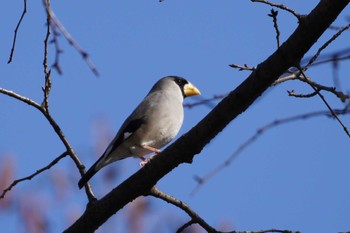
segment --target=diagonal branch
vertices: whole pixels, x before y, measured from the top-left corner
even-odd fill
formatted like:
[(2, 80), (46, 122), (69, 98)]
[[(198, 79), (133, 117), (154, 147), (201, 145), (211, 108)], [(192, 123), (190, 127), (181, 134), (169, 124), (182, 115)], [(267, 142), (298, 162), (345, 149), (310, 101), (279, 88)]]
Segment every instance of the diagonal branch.
[(270, 2), (266, 0), (250, 0), (253, 2), (257, 2), (266, 4), (271, 6), (274, 7), (281, 9), (288, 12), (292, 14), (300, 21), (302, 17), (302, 16), (293, 10), (282, 4), (278, 4)]
[(191, 163), (194, 157), (234, 119), (246, 110), (276, 80), (290, 67), (298, 64), (304, 55), (327, 29), (345, 7), (349, 4), (349, 0), (321, 0), (312, 12), (307, 16), (303, 17), (297, 28), (289, 38), (281, 45), (279, 49), (264, 61), (257, 66), (256, 70), (251, 73), (247, 79), (226, 97), (202, 120), (197, 125), (155, 157), (142, 168), (101, 199), (91, 203), (80, 218), (68, 228), (64, 232), (93, 232), (113, 215), (130, 202), (139, 196), (147, 194), (152, 187), (163, 177), (182, 163)]
[(186, 204), (179, 200), (165, 193), (160, 190), (155, 186), (154, 187), (153, 186), (148, 194), (149, 195), (158, 198), (169, 203), (178, 207), (187, 213), (191, 218), (191, 224), (197, 223), (201, 226), (208, 232), (217, 232), (216, 230), (207, 223), (195, 212)]
[(299, 70), (306, 81), (317, 94), (321, 99), (329, 110), (334, 118), (335, 118), (342, 127), (345, 132), (350, 139), (350, 133), (346, 126), (344, 124), (339, 118), (337, 114), (335, 112), (331, 107), (324, 97), (320, 92), (320, 89), (314, 86), (312, 82), (309, 82), (309, 81), (306, 76), (302, 68), (299, 65)]
[[(49, 113), (44, 109), (46, 108), (42, 106), (33, 100), (31, 99), (18, 94), (12, 91), (4, 89), (5, 88), (0, 88), (0, 93), (2, 93), (6, 95), (16, 99), (29, 105), (32, 106), (38, 110), (43, 114), (50, 124), (66, 148), (67, 151), (77, 167), (81, 175), (85, 174), (84, 167), (77, 156), (70, 144), (63, 133), (59, 126)], [(95, 199), (91, 188), (90, 185), (86, 185), (85, 190), (89, 200), (91, 201)]]
[(10, 191), (13, 187), (17, 185), (17, 184), (26, 180), (30, 180), (36, 176), (44, 171), (49, 169), (60, 161), (60, 160), (68, 155), (68, 152), (66, 151), (63, 153), (46, 166), (38, 170), (32, 174), (26, 177), (19, 179), (18, 179), (14, 181), (5, 189), (0, 197), (0, 199), (5, 197), (6, 193)]
[(79, 44), (71, 35), (68, 31), (59, 20), (54, 13), (51, 8), (48, 0), (43, 0), (44, 4), (46, 10), (48, 15), (50, 16), (51, 20), (54, 25), (54, 27), (57, 27), (62, 33), (70, 45), (71, 45), (79, 52), (86, 63), (93, 73), (98, 77), (99, 73), (95, 65), (91, 59), (89, 55)]
[[(269, 130), (282, 124), (286, 124), (295, 121), (299, 120), (303, 120), (319, 116), (333, 117), (328, 110), (326, 111), (321, 111), (311, 112), (284, 118), (277, 119), (267, 124), (262, 126), (256, 130), (256, 132), (237, 148), (227, 159), (214, 169), (210, 172), (202, 177), (197, 175), (194, 177), (197, 182), (196, 187), (192, 190), (191, 195), (194, 195), (204, 183), (208, 182), (208, 181), (225, 168), (226, 168), (249, 146), (265, 133)], [(350, 107), (345, 107), (344, 109), (332, 110), (338, 115), (344, 115), (350, 113)]]
[(23, 11), (19, 20), (14, 31), (13, 43), (12, 45), (10, 54), (8, 62), (7, 62), (8, 64), (12, 62), (12, 60), (14, 53), (16, 43), (17, 35), (19, 28), (24, 17), (27, 11), (27, 0), (23, 0), (24, 5), (23, 10)]
[(303, 69), (304, 70), (305, 70), (316, 61), (316, 60), (324, 49), (328, 47), (328, 45), (329, 45), (341, 35), (342, 33), (350, 28), (350, 24), (348, 24), (348, 25), (342, 28), (336, 33), (325, 43), (319, 48), (315, 55), (311, 58), (307, 64)]

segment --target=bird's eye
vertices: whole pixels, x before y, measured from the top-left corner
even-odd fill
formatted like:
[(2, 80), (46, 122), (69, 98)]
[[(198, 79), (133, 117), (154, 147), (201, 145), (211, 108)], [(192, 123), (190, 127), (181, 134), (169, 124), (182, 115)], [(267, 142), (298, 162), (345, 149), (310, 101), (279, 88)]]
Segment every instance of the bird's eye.
[(181, 79), (176, 79), (176, 83), (179, 85), (185, 84), (183, 83), (185, 82)]

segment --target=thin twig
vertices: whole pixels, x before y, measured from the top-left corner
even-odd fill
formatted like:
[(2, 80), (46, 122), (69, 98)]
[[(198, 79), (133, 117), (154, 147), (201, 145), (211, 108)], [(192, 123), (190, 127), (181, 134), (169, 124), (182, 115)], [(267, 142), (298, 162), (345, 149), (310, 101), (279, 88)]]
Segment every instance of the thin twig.
[[(288, 117), (275, 120), (261, 127), (249, 138), (235, 150), (233, 154), (232, 154), (222, 163), (210, 172), (204, 176), (200, 177), (199, 175), (194, 177), (197, 182), (196, 187), (192, 190), (191, 195), (194, 195), (198, 191), (201, 186), (213, 177), (231, 164), (243, 151), (245, 149), (258, 139), (258, 138), (268, 130), (278, 126), (284, 124), (299, 120), (304, 120), (310, 118), (319, 116), (323, 116), (332, 117), (328, 110), (326, 111), (320, 111), (307, 113)], [(333, 110), (337, 115), (344, 115), (350, 113), (350, 106), (348, 106), (343, 109)]]
[(304, 77), (307, 82), (315, 92), (317, 92), (318, 95), (324, 103), (334, 117), (339, 123), (342, 127), (345, 132), (350, 139), (350, 133), (347, 128), (343, 123), (338, 117), (336, 113), (330, 106), (329, 104), (324, 97), (320, 92), (320, 89), (313, 84), (313, 83), (308, 81), (308, 79), (306, 79), (306, 76), (302, 68), (299, 65), (299, 70)]
[(317, 61), (311, 64), (311, 66), (321, 65), (327, 63), (333, 62), (337, 62), (350, 59), (350, 55), (349, 55), (338, 57), (336, 54), (331, 57), (320, 61)]
[[(50, 34), (50, 29), (51, 19), (48, 13), (47, 15), (47, 32), (44, 41), (44, 54), (43, 65), (45, 77), (45, 83), (43, 88), (42, 86), (42, 89), (44, 93), (44, 99), (42, 103), (42, 105), (47, 113), (49, 112), (49, 100), (48, 102), (49, 95), (51, 88), (51, 80), (50, 78), (51, 70), (48, 69), (48, 46)], [(48, 6), (50, 3), (50, 1), (48, 0), (47, 1)]]
[(323, 50), (328, 47), (328, 45), (332, 43), (335, 40), (345, 31), (350, 28), (350, 24), (349, 24), (341, 29), (336, 33), (327, 41), (320, 47), (316, 53), (309, 61), (306, 66), (303, 67), (303, 71), (307, 70), (308, 67), (313, 63), (314, 63)]
[(281, 47), (280, 46), (280, 32), (278, 27), (277, 20), (278, 11), (276, 11), (273, 9), (271, 9), (271, 13), (267, 15), (273, 18), (273, 22), (276, 34), (277, 48)]
[(297, 13), (293, 10), (282, 4), (278, 4), (274, 3), (264, 0), (251, 0), (251, 2), (257, 2), (266, 4), (271, 6), (274, 7), (284, 10), (292, 14), (300, 21), (300, 20), (302, 17), (301, 15)]
[(32, 106), (40, 111), (42, 111), (41, 105), (36, 102), (35, 101), (31, 99), (20, 95), (15, 92), (0, 87), (0, 93), (2, 93), (6, 95), (16, 99), (29, 105)]
[(99, 75), (99, 73), (95, 65), (92, 61), (89, 55), (78, 43), (71, 35), (66, 29), (63, 25), (58, 19), (52, 10), (50, 6), (47, 1), (48, 0), (43, 0), (46, 10), (50, 17), (52, 22), (62, 33), (68, 42), (70, 44), (80, 53), (82, 57), (85, 61), (93, 73), (97, 76)]
[(207, 223), (195, 212), (187, 205), (181, 201), (161, 191), (156, 187), (155, 186), (149, 191), (148, 195), (155, 197), (174, 205), (178, 207), (184, 211), (190, 216), (193, 221), (193, 223), (197, 223), (202, 227), (208, 232), (217, 232), (216, 230)]
[[(27, 104), (37, 109), (43, 114), (50, 124), (66, 148), (67, 151), (77, 167), (81, 175), (85, 174), (84, 166), (80, 161), (70, 144), (63, 133), (59, 126), (49, 113), (39, 104), (31, 99), (20, 95), (12, 91), (4, 89), (5, 88), (0, 88), (0, 93), (7, 95)], [(85, 190), (88, 197), (89, 201), (95, 200), (96, 199), (89, 184), (85, 185)]]
[(58, 73), (58, 74), (62, 74), (62, 70), (59, 63), (60, 55), (63, 51), (60, 46), (58, 38), (60, 35), (55, 24), (51, 24), (53, 33), (53, 39), (50, 41), (54, 44), (55, 48), (55, 59), (53, 64), (52, 67), (54, 67)]
[(297, 80), (300, 78), (294, 73), (296, 72), (288, 72), (288, 75), (279, 77), (276, 81), (271, 84), (271, 86), (275, 86), (284, 82), (292, 80)]
[[(323, 90), (332, 93), (344, 103), (346, 100), (350, 99), (350, 95), (349, 95), (337, 90), (335, 87), (330, 87), (322, 85), (311, 80), (310, 78), (302, 76), (303, 75), (299, 72), (288, 71), (290, 74), (286, 76), (282, 77), (275, 81), (272, 85), (274, 86), (283, 82), (291, 80), (298, 80), (306, 83), (311, 84), (319, 90)], [(299, 97), (304, 97), (302, 98), (311, 97), (315, 95), (313, 93), (305, 95), (295, 94), (294, 91), (290, 91), (290, 96)]]
[(316, 91), (308, 94), (299, 94), (295, 93), (295, 91), (293, 90), (291, 91), (287, 91), (289, 96), (295, 97), (298, 98), (309, 98), (314, 96), (318, 94), (317, 93)]
[(210, 103), (216, 100), (219, 100), (228, 95), (226, 94), (222, 94), (220, 95), (214, 95), (213, 97), (205, 99), (205, 98), (198, 97), (200, 100), (196, 102), (192, 103), (185, 103), (184, 106), (185, 107), (190, 109), (191, 108), (201, 105), (205, 105), (209, 107), (209, 108), (213, 108), (214, 106)]
[(236, 69), (239, 69), (239, 71), (246, 70), (251, 71), (253, 71), (257, 68), (255, 67), (250, 67), (246, 64), (243, 65), (243, 66), (235, 64), (230, 64), (229, 66)]
[(182, 232), (187, 228), (194, 224), (196, 224), (196, 223), (192, 218), (191, 220), (185, 223), (180, 227), (177, 229), (176, 233), (180, 233)]
[(12, 60), (15, 48), (17, 36), (18, 30), (25, 15), (27, 11), (27, 0), (23, 0), (24, 5), (22, 13), (20, 18), (14, 31), (13, 43), (12, 46), (8, 62), (7, 62), (8, 64), (12, 62)]
[(252, 231), (235, 232), (231, 232), (234, 233), (302, 233), (299, 231), (284, 230), (274, 229), (270, 229), (268, 230)]
[(4, 189), (2, 194), (0, 197), (0, 199), (4, 198), (7, 192), (8, 192), (15, 186), (19, 183), (24, 181), (26, 180), (30, 180), (36, 176), (44, 171), (49, 169), (56, 164), (63, 158), (67, 156), (69, 153), (66, 151), (61, 154), (61, 155), (57, 157), (50, 163), (46, 166), (38, 170), (32, 174), (23, 178), (19, 179), (18, 179), (14, 181), (5, 189)]

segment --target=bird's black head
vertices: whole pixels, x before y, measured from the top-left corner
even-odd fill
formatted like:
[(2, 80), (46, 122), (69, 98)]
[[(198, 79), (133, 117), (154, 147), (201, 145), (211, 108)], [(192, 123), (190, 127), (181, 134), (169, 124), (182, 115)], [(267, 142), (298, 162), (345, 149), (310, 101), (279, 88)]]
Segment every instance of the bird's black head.
[(184, 98), (195, 95), (200, 95), (200, 91), (191, 83), (189, 82), (185, 79), (181, 77), (177, 76), (167, 76), (170, 78), (179, 86), (181, 91)]
[(168, 77), (172, 78), (175, 83), (179, 86), (184, 98), (186, 97), (185, 92), (185, 85), (189, 83), (187, 80), (181, 77), (177, 76), (170, 76)]

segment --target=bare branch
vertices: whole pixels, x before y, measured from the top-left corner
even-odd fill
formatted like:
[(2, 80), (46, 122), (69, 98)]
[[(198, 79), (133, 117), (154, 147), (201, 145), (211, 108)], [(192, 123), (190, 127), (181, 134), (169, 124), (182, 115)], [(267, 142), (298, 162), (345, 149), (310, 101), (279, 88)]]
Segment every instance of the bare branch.
[(185, 107), (190, 109), (191, 108), (201, 105), (205, 105), (209, 107), (209, 108), (213, 108), (214, 107), (211, 103), (212, 101), (219, 100), (225, 97), (226, 96), (228, 95), (226, 94), (222, 94), (220, 95), (215, 95), (211, 98), (204, 99), (204, 98), (199, 97), (200, 99), (199, 101), (192, 103), (185, 103), (184, 106)]
[(56, 164), (63, 158), (67, 156), (69, 153), (66, 151), (61, 154), (61, 155), (54, 159), (51, 163), (44, 167), (38, 170), (32, 174), (23, 178), (19, 179), (18, 179), (14, 181), (5, 189), (0, 197), (0, 199), (4, 198), (7, 192), (8, 192), (15, 186), (19, 183), (24, 181), (26, 180), (30, 180), (36, 176), (44, 171), (49, 169)]
[(99, 73), (95, 65), (92, 61), (89, 55), (78, 43), (71, 35), (66, 29), (63, 25), (58, 19), (52, 10), (48, 1), (47, 0), (43, 0), (47, 13), (50, 17), (52, 22), (62, 33), (68, 42), (70, 44), (80, 53), (82, 57), (85, 61), (93, 73), (97, 76), (99, 75)]
[(280, 46), (280, 32), (278, 27), (277, 20), (278, 11), (276, 11), (272, 9), (271, 8), (271, 13), (267, 15), (273, 18), (273, 22), (276, 33), (277, 48), (281, 47)]
[(62, 74), (62, 70), (60, 66), (59, 61), (60, 55), (63, 51), (60, 46), (58, 38), (60, 35), (58, 31), (57, 30), (57, 26), (56, 28), (55, 24), (51, 24), (53, 33), (53, 39), (50, 41), (54, 44), (55, 48), (55, 59), (53, 64), (52, 67), (54, 67), (58, 73), (58, 74)]
[(12, 46), (8, 62), (7, 62), (8, 64), (12, 62), (13, 55), (14, 53), (16, 42), (18, 30), (23, 19), (27, 11), (27, 0), (23, 0), (24, 5), (22, 13), (20, 18), (14, 31), (13, 43)]
[(266, 4), (271, 6), (274, 7), (281, 9), (288, 12), (292, 14), (300, 21), (300, 20), (302, 17), (301, 15), (297, 13), (293, 10), (289, 8), (282, 4), (278, 4), (274, 3), (264, 0), (250, 0), (253, 2), (257, 2)]
[(191, 220), (187, 222), (180, 227), (178, 229), (176, 232), (177, 233), (181, 233), (182, 232), (187, 228), (194, 224), (196, 224), (196, 222), (194, 222), (191, 218)]
[(234, 232), (231, 233), (301, 233), (300, 231), (296, 231), (284, 230), (274, 229), (270, 229), (268, 230), (252, 231)]
[(295, 93), (295, 91), (293, 90), (291, 91), (287, 91), (289, 96), (295, 97), (298, 98), (309, 98), (314, 96), (317, 95), (317, 92), (313, 92), (308, 94), (299, 94)]
[(174, 205), (178, 207), (187, 213), (191, 218), (193, 222), (193, 223), (197, 223), (202, 227), (208, 232), (217, 232), (216, 230), (207, 223), (196, 213), (186, 204), (179, 200), (161, 191), (155, 186), (153, 187), (152, 187), (148, 194), (149, 195), (160, 199)]
[(303, 77), (301, 76), (297, 79), (309, 84), (318, 89), (318, 93), (321, 89), (322, 90), (332, 93), (336, 96), (343, 102), (344, 102), (348, 99), (350, 99), (350, 95), (347, 95), (340, 91), (337, 91), (335, 87), (328, 87), (317, 83), (313, 81), (309, 78), (307, 77)]
[(309, 61), (306, 66), (303, 67), (304, 72), (311, 64), (315, 62), (318, 57), (323, 50), (328, 47), (329, 43), (330, 44), (335, 40), (345, 31), (350, 28), (350, 24), (348, 24), (348, 25), (342, 28), (336, 33), (327, 41), (320, 47), (316, 53)]
[(345, 8), (349, 4), (349, 0), (321, 0), (315, 8), (307, 15), (290, 36), (281, 46), (279, 49), (258, 65), (256, 70), (251, 73), (236, 89), (232, 91), (206, 116), (199, 123), (156, 156), (147, 164), (123, 182), (117, 187), (100, 199), (92, 203), (78, 219), (69, 227), (63, 232), (93, 232), (117, 212), (130, 202), (141, 195), (147, 194), (152, 187), (162, 178), (182, 163), (191, 163), (194, 157), (233, 120), (239, 115), (248, 109), (251, 104), (263, 94), (271, 85), (276, 80), (291, 67), (298, 63), (305, 54), (316, 42), (329, 26)]
[(36, 102), (35, 101), (31, 99), (20, 95), (10, 90), (5, 89), (0, 87), (0, 93), (2, 93), (6, 95), (14, 98), (31, 106), (32, 106), (42, 112), (44, 110), (40, 107), (42, 106)]
[[(20, 101), (28, 104), (39, 110), (45, 117), (53, 128), (56, 133), (66, 148), (67, 151), (77, 167), (81, 175), (85, 174), (85, 167), (80, 161), (70, 144), (63, 133), (59, 126), (46, 109), (31, 99), (20, 95), (12, 91), (4, 89), (5, 88), (0, 88), (0, 93), (2, 93), (9, 96), (14, 98)], [(93, 194), (92, 190), (89, 184), (88, 183), (85, 187), (86, 193), (90, 201), (96, 199)]]
[(255, 67), (249, 67), (248, 65), (244, 64), (243, 66), (235, 64), (230, 64), (229, 66), (233, 68), (239, 69), (239, 71), (246, 70), (253, 71), (257, 68)]
[(317, 61), (316, 61), (310, 65), (312, 66), (321, 65), (326, 63), (335, 62), (346, 60), (350, 59), (350, 55), (343, 56), (337, 57), (339, 56), (335, 53), (334, 55), (329, 58), (323, 60)]
[[(44, 54), (43, 65), (45, 77), (45, 84), (43, 88), (42, 86), (42, 89), (44, 93), (44, 99), (42, 103), (42, 105), (47, 113), (48, 111), (49, 113), (49, 100), (48, 102), (49, 95), (51, 88), (51, 81), (50, 76), (51, 72), (48, 68), (48, 46), (50, 34), (50, 29), (51, 19), (49, 15), (47, 13), (47, 31), (44, 42)], [(47, 4), (50, 4), (49, 0), (47, 0)]]
[(311, 82), (307, 79), (306, 80), (306, 75), (305, 75), (303, 70), (300, 66), (298, 67), (301, 73), (305, 78), (306, 82), (308, 83), (321, 99), (327, 107), (331, 113), (339, 123), (342, 127), (345, 132), (350, 139), (350, 133), (347, 128), (343, 123), (338, 117), (337, 115), (330, 106), (329, 104), (324, 97), (320, 92), (320, 89), (317, 87)]
[[(230, 156), (222, 163), (210, 172), (203, 177), (195, 176), (194, 178), (197, 182), (196, 187), (192, 190), (191, 195), (194, 195), (198, 191), (201, 186), (213, 177), (231, 164), (243, 151), (245, 149), (249, 146), (270, 129), (281, 125), (299, 120), (304, 120), (318, 116), (322, 116), (333, 117), (329, 111), (318, 111), (316, 112), (312, 112), (293, 116), (279, 119), (277, 119), (261, 127), (247, 140), (238, 147), (231, 156)], [(333, 110), (337, 115), (344, 115), (350, 113), (350, 109), (348, 106), (343, 109)]]

